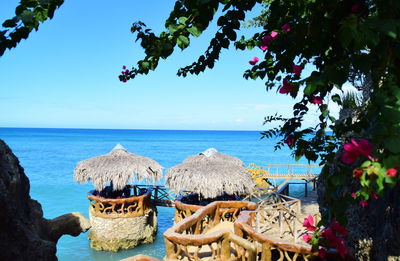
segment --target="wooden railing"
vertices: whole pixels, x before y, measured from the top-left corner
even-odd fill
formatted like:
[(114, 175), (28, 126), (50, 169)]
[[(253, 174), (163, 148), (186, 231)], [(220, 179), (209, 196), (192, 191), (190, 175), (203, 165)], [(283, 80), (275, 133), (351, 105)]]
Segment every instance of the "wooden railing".
[(262, 261), (279, 260), (288, 260), (292, 261), (297, 260), (298, 257), (301, 256), (303, 260), (308, 260), (309, 256), (317, 256), (318, 254), (312, 250), (312, 247), (306, 243), (298, 244), (300, 243), (295, 243), (285, 240), (280, 239), (276, 237), (267, 235), (256, 231), (253, 226), (254, 220), (254, 212), (252, 213), (248, 211), (243, 211), (234, 225), (234, 230), (236, 235), (251, 242), (256, 249), (257, 253), (260, 253), (260, 259), (258, 259)]
[(179, 222), (165, 232), (164, 237), (166, 249), (166, 256), (164, 260), (169, 261), (186, 259), (187, 260), (198, 260), (206, 256), (212, 258), (209, 260), (256, 260), (256, 252), (254, 246), (248, 241), (235, 235), (228, 229), (218, 230), (214, 232), (212, 229), (222, 222), (227, 221), (234, 222), (237, 218), (242, 210), (256, 210), (256, 204), (251, 202), (239, 201), (217, 201), (201, 208), (192, 215)]
[(87, 195), (91, 205), (89, 209), (91, 213), (95, 216), (105, 218), (125, 218), (141, 216), (145, 215), (151, 208), (151, 189), (139, 190), (134, 186), (129, 187), (134, 190), (134, 196), (123, 198), (112, 199), (100, 197), (99, 195), (94, 195), (94, 191), (90, 191)]

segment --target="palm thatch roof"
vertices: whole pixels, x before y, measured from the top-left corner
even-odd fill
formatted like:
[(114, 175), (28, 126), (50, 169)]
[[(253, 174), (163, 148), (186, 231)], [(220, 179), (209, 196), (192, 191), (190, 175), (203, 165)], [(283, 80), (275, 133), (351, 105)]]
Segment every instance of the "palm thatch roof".
[(179, 193), (183, 191), (190, 191), (200, 194), (206, 198), (213, 198), (222, 195), (224, 192), (228, 194), (235, 194), (250, 193), (255, 185), (250, 173), (245, 169), (241, 160), (237, 158), (223, 154), (212, 148), (210, 148), (204, 152), (186, 158), (183, 163), (175, 166), (166, 171), (165, 182), (169, 189), (176, 193)]
[(74, 177), (75, 181), (82, 184), (87, 182), (88, 180), (92, 180), (94, 186), (97, 191), (104, 189), (107, 184), (112, 182), (114, 191), (123, 189), (130, 179), (134, 179), (135, 175), (139, 181), (145, 179), (148, 183), (151, 178), (155, 182), (162, 178), (162, 167), (155, 161), (149, 158), (130, 153), (118, 143), (117, 146), (108, 154), (88, 159), (78, 162), (78, 163), (74, 171)]

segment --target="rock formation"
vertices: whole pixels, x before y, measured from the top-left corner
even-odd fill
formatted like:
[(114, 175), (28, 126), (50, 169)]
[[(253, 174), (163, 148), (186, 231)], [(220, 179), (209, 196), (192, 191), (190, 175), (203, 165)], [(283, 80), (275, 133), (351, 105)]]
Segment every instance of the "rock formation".
[(20, 165), (18, 160), (4, 141), (0, 140), (0, 203), (2, 201), (0, 215), (0, 260), (57, 260), (56, 253), (56, 245), (59, 238), (64, 234), (75, 236), (90, 229), (90, 222), (81, 214), (76, 212), (64, 215), (50, 220), (43, 218), (43, 212), (40, 203), (30, 198), (29, 192), (30, 188), (29, 180), (25, 174), (23, 169)]

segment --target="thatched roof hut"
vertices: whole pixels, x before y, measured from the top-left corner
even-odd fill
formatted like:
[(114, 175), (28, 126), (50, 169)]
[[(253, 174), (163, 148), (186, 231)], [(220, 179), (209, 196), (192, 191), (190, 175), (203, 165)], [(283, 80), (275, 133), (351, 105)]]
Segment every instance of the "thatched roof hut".
[(75, 181), (82, 184), (87, 182), (88, 180), (92, 180), (94, 186), (97, 191), (104, 189), (107, 184), (112, 182), (114, 191), (123, 189), (130, 179), (134, 179), (135, 175), (139, 181), (145, 179), (148, 183), (151, 178), (155, 182), (162, 178), (162, 167), (155, 161), (149, 158), (130, 153), (119, 144), (110, 152), (110, 153), (78, 162), (78, 163), (74, 171), (74, 177)]
[(183, 191), (189, 191), (197, 193), (206, 198), (213, 198), (222, 195), (224, 192), (228, 194), (235, 194), (250, 193), (254, 187), (255, 184), (249, 172), (245, 169), (241, 160), (237, 158), (223, 154), (212, 148), (211, 148), (203, 152), (186, 158), (183, 163), (175, 166), (167, 170), (165, 178), (166, 185), (177, 194)]

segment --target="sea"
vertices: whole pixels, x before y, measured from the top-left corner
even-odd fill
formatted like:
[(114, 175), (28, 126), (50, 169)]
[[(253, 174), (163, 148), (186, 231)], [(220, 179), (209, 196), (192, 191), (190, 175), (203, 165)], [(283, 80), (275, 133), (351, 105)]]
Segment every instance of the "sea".
[[(138, 130), (82, 129), (19, 128), (0, 128), (0, 139), (4, 140), (18, 158), (30, 182), (30, 197), (39, 201), (42, 206), (45, 218), (50, 219), (71, 212), (81, 212), (88, 218), (89, 202), (86, 195), (89, 190), (93, 189), (91, 182), (82, 185), (75, 182), (73, 178), (73, 170), (79, 161), (108, 153), (119, 143), (130, 152), (151, 158), (155, 160), (166, 169), (181, 163), (187, 157), (204, 151), (209, 148), (214, 148), (222, 153), (237, 157), (243, 161), (246, 166), (253, 163), (259, 166), (270, 164), (283, 164), (308, 163), (304, 158), (296, 162), (287, 147), (280, 150), (274, 150), (277, 139), (261, 139), (260, 131), (227, 131), (183, 130)], [(131, 250), (122, 250), (118, 252), (97, 251), (90, 248), (87, 232), (75, 237), (67, 235), (62, 236), (57, 244), (57, 256), (59, 260), (72, 260), (76, 261), (85, 260), (118, 260), (139, 254), (143, 254), (163, 259), (165, 252), (163, 233), (173, 225), (174, 208), (158, 207), (158, 232), (154, 243), (141, 245)], [(164, 178), (156, 184), (164, 186)]]

